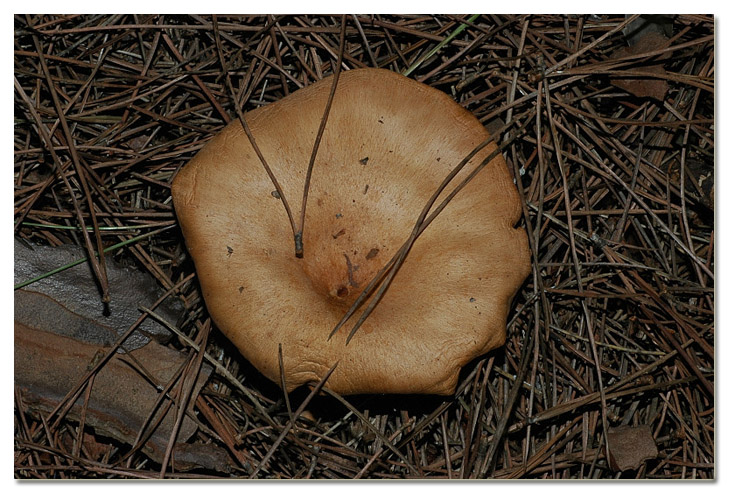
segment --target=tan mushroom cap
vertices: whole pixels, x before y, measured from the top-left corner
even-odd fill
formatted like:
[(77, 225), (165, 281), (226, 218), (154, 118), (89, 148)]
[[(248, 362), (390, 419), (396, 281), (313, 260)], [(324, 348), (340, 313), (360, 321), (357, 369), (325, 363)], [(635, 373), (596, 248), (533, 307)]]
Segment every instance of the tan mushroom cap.
[[(237, 119), (217, 135), (180, 172), (171, 186), (175, 207), (212, 319), (248, 360), (268, 378), (280, 384), (278, 350), (281, 343), (286, 389), (319, 381), (336, 362), (340, 362), (325, 386), (340, 393), (453, 393), (461, 367), (473, 359), (503, 344), (510, 301), (531, 268), (525, 230), (513, 228), (521, 213), (520, 200), (504, 160), (499, 154), (457, 195), (419, 237), (382, 300), (347, 346), (348, 324), (328, 341), (329, 334), (362, 290), (408, 238), (423, 207), (450, 171), (489, 135), (477, 119), (442, 92), (392, 72), (378, 69), (361, 69), (342, 72), (313, 171), (303, 234), (304, 257), (295, 257), (292, 229), (281, 200)], [(299, 218), (306, 170), (333, 80), (329, 77), (244, 116), (295, 217)], [(439, 197), (439, 202), (496, 147), (492, 143), (474, 158)]]

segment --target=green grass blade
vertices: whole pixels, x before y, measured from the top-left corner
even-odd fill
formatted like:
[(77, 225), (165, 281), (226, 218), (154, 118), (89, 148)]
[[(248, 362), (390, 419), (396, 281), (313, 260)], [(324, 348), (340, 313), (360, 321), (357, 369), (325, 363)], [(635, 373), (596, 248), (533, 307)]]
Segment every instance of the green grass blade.
[[(448, 36), (435, 47), (418, 60), (410, 67), (406, 69), (403, 73), (404, 76), (408, 76), (426, 60), (432, 56), (462, 32), (468, 25), (464, 23), (462, 23)], [(480, 14), (474, 14), (468, 18), (467, 22), (471, 23), (478, 18)]]
[[(19, 289), (60, 272), (75, 266), (87, 261), (89, 257), (84, 257), (50, 271), (38, 276), (15, 285), (14, 290)], [(133, 243), (160, 233), (173, 227), (175, 225), (171, 225), (166, 227), (131, 238), (108, 247), (102, 251), (106, 253)]]

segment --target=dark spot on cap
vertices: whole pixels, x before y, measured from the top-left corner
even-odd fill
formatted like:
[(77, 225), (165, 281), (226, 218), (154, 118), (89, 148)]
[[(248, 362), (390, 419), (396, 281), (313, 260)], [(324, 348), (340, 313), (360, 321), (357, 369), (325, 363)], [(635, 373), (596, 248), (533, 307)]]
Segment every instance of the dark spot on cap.
[(278, 191), (274, 190), (271, 192), (271, 196), (277, 199), (281, 199), (281, 197)]
[(227, 250), (228, 256), (231, 256), (232, 252), (233, 254), (233, 250), (230, 246), (226, 246)]
[(368, 260), (372, 259), (377, 256), (378, 252), (379, 254), (379, 249), (377, 248), (372, 248), (368, 253), (366, 256), (367, 261)]
[(471, 297), (469, 301), (473, 303), (474, 302), (477, 300), (473, 297)]
[(363, 165), (367, 165), (369, 158), (367, 156), (363, 158), (358, 161)]
[(242, 293), (244, 289), (243, 285), (242, 287), (241, 285), (238, 289), (239, 293)]
[(340, 236), (344, 234), (345, 234), (346, 230), (343, 228), (335, 234), (332, 235), (333, 239), (337, 239)]
[(344, 297), (348, 295), (349, 291), (345, 286), (340, 286), (337, 290), (336, 294), (337, 294), (338, 297)]

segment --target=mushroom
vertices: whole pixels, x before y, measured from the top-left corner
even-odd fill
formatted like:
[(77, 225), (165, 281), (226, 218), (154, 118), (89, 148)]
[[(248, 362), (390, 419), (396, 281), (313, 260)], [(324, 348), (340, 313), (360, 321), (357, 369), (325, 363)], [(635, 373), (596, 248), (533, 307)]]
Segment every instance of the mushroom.
[[(424, 207), (450, 171), (490, 136), (478, 120), (444, 93), (385, 69), (359, 69), (341, 72), (311, 175), (303, 232), (303, 256), (298, 258), (293, 248), (291, 219), (282, 204), (285, 196), (293, 213), (301, 212), (302, 196), (313, 146), (332, 87), (332, 78), (321, 80), (271, 104), (249, 112), (213, 137), (172, 181), (173, 202), (212, 320), (259, 371), (288, 390), (319, 381), (336, 365), (325, 386), (341, 394), (396, 393), (452, 394), (462, 366), (504, 343), (506, 320), (513, 296), (531, 269), (525, 230), (515, 227), (522, 207), (511, 175), (494, 142), (480, 149), (438, 196), (437, 206), (483, 161), (492, 155), (493, 159), (458, 192), (415, 240), (381, 299), (348, 342), (348, 331), (331, 332), (364, 290), (409, 239)], [(256, 143), (272, 174), (267, 173), (251, 142)]]

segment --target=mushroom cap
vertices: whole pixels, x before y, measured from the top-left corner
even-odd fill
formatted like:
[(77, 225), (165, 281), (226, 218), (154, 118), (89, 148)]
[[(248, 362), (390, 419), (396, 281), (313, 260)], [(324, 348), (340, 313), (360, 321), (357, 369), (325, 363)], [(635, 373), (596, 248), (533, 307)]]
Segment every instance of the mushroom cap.
[[(329, 334), (367, 284), (407, 240), (425, 204), (453, 168), (490, 135), (476, 118), (444, 93), (385, 69), (358, 69), (341, 73), (313, 170), (303, 232), (304, 258), (295, 257), (292, 228), (279, 196), (237, 119), (210, 140), (173, 180), (172, 196), (185, 239), (196, 268), (205, 301), (214, 322), (260, 372), (281, 385), (278, 348), (281, 344), (286, 389), (318, 381), (338, 362), (325, 386), (342, 394), (371, 393), (407, 393), (452, 394), (464, 364), (504, 343), (506, 320), (512, 298), (530, 270), (530, 258), (525, 231), (514, 227), (522, 211), (514, 182), (500, 153), (466, 185), (420, 235), (381, 301), (347, 345), (348, 324), (328, 340)], [(274, 103), (246, 113), (245, 120), (288, 201), (295, 219), (299, 218), (306, 171), (333, 80), (325, 78)], [(477, 154), (440, 195), (436, 205), (497, 147), (493, 142)]]

